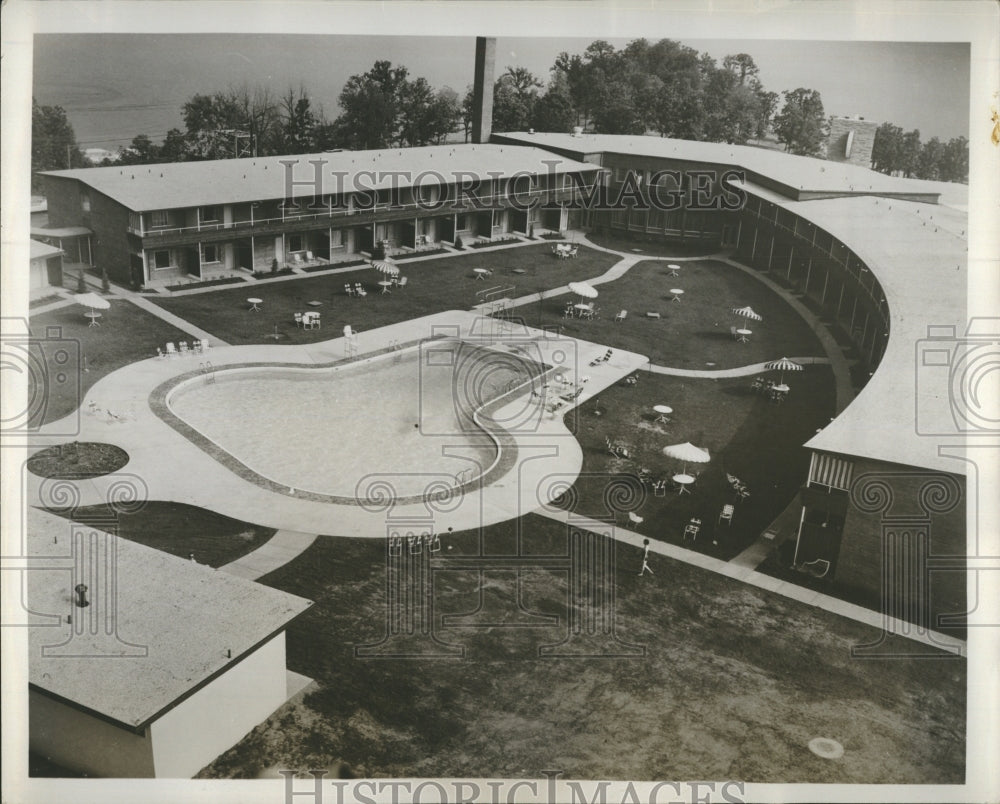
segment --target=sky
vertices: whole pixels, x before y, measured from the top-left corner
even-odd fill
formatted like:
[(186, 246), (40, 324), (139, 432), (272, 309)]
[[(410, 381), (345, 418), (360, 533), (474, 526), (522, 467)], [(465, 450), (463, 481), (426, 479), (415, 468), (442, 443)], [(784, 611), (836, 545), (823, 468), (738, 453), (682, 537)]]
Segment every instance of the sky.
[[(378, 58), (407, 66), (411, 76), (424, 76), (435, 88), (447, 85), (462, 93), (473, 77), (474, 37), (405, 37), (226, 34), (150, 35), (122, 34), (50, 34), (34, 36), (33, 93), (40, 104), (64, 106), (82, 147), (118, 148), (142, 132), (159, 141), (170, 127), (184, 128), (180, 107), (191, 95), (211, 92), (242, 83), (268, 85), (277, 95), (291, 87), (304, 86), (331, 119), (337, 115), (337, 95), (348, 76), (368, 70)], [(908, 130), (918, 128), (923, 139), (968, 136), (969, 104), (969, 46), (959, 43), (845, 42), (680, 39), (684, 43), (720, 60), (727, 54), (748, 52), (760, 67), (760, 78), (767, 89), (778, 92), (803, 87), (819, 90), (827, 115), (859, 115), (877, 122), (889, 121)], [(545, 79), (559, 51), (582, 52), (593, 38), (498, 38), (496, 73), (510, 66), (523, 66)], [(617, 48), (626, 45), (628, 39), (609, 39)]]

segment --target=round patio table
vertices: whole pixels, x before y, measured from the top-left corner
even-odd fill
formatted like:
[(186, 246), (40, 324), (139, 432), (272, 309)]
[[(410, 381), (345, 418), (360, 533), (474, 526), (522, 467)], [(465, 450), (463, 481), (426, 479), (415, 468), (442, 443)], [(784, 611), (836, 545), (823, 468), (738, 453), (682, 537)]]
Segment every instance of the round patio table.
[(88, 326), (91, 327), (99, 327), (100, 325), (98, 319), (102, 318), (102, 314), (95, 311), (91, 311), (85, 314), (88, 319), (90, 319)]
[(391, 287), (392, 283), (390, 280), (382, 280), (377, 283), (382, 287), (382, 293), (385, 294), (390, 292), (388, 287)]
[(785, 393), (789, 392), (790, 388), (785, 384), (778, 385), (772, 386), (771, 390), (780, 393)]
[(588, 312), (592, 310), (592, 305), (584, 303), (578, 303), (573, 306), (578, 311), (576, 315), (581, 316)]
[(657, 405), (652, 408), (658, 415), (656, 421), (662, 423), (669, 423), (670, 420), (667, 415), (673, 412), (671, 407), (664, 405)]
[(681, 301), (684, 291), (681, 289), (674, 288), (669, 290), (672, 295), (671, 301), (677, 302)]
[(260, 306), (263, 302), (263, 299), (251, 297), (246, 300), (251, 306), (248, 311), (254, 312), (258, 312), (261, 310)]
[(680, 266), (676, 264), (669, 264), (667, 267), (669, 271), (669, 275), (672, 277), (676, 277), (680, 275), (679, 274)]
[(752, 335), (752, 331), (748, 329), (736, 329), (736, 333), (738, 337), (738, 341), (744, 343), (748, 342), (750, 335)]
[(695, 477), (685, 474), (677, 474), (672, 477), (673, 482), (678, 485), (678, 494), (690, 493), (687, 487), (688, 486), (694, 483)]
[(489, 272), (489, 270), (484, 268), (475, 268), (473, 270), (476, 275), (475, 279), (484, 281), (486, 276)]

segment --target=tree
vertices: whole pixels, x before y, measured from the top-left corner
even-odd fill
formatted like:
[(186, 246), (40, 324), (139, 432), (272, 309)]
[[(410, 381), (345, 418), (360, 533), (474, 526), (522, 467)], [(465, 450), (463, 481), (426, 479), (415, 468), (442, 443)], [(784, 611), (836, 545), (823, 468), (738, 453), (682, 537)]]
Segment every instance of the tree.
[(826, 119), (819, 91), (803, 88), (798, 88), (792, 91), (782, 92), (785, 102), (781, 112), (775, 117), (774, 126), (779, 142), (784, 144), (786, 150), (794, 154), (811, 156), (820, 154), (826, 134)]
[(389, 61), (380, 60), (366, 73), (351, 76), (340, 93), (339, 102), (342, 112), (337, 121), (338, 138), (343, 146), (355, 149), (376, 149), (390, 147), (398, 143), (405, 89), (407, 82), (408, 72), (405, 67), (393, 67)]
[(313, 151), (315, 142), (314, 137), (315, 128), (319, 122), (312, 109), (310, 97), (304, 87), (300, 86), (297, 91), (290, 87), (282, 97), (280, 102), (281, 118), (279, 139), (280, 143), (280, 152), (286, 154), (298, 154)]
[(507, 131), (520, 131), (529, 128), (531, 124), (531, 109), (526, 99), (519, 95), (515, 87), (509, 82), (502, 78), (495, 83), (492, 119), (492, 127), (494, 131), (502, 132)]
[(565, 75), (555, 72), (545, 93), (537, 99), (534, 107), (532, 119), (534, 128), (540, 131), (553, 132), (566, 132), (572, 129), (577, 119), (569, 89), (569, 83)]
[(173, 128), (167, 132), (165, 139), (159, 150), (161, 162), (172, 162), (185, 161), (188, 157), (187, 142), (182, 132), (178, 128)]
[(77, 144), (73, 127), (69, 122), (64, 109), (58, 106), (40, 106), (33, 98), (32, 107), (32, 131), (31, 154), (32, 188), (37, 189), (40, 183), (36, 175), (39, 171), (84, 167), (87, 163)]
[(969, 167), (969, 159), (968, 140), (964, 137), (950, 139), (944, 146), (940, 166), (940, 179), (947, 181), (964, 183), (968, 181)]
[(723, 60), (723, 68), (735, 76), (739, 85), (743, 86), (748, 83), (748, 79), (752, 82), (756, 83), (755, 79), (759, 72), (759, 70), (753, 58), (749, 54), (743, 53), (733, 55), (727, 55)]
[(921, 149), (921, 139), (919, 130), (915, 129), (904, 134), (902, 141), (900, 155), (899, 168), (905, 177), (912, 177), (916, 169), (919, 156)]
[(886, 121), (877, 127), (875, 134), (872, 152), (872, 166), (874, 170), (887, 174), (891, 174), (901, 169), (903, 146), (903, 129)]
[(754, 134), (757, 139), (762, 138), (766, 136), (774, 116), (777, 111), (777, 106), (779, 98), (778, 93), (767, 91), (760, 87), (755, 90), (758, 100), (758, 111)]
[(475, 100), (473, 87), (469, 85), (461, 104), (461, 119), (464, 135), (464, 141), (468, 142), (471, 132), (474, 116)]
[(617, 134), (645, 134), (645, 123), (635, 104), (630, 86), (622, 81), (615, 81), (604, 87), (603, 96), (599, 105), (595, 107), (593, 121), (595, 130), (600, 133)]
[(932, 180), (937, 180), (941, 178), (941, 166), (945, 153), (945, 147), (936, 136), (923, 144), (918, 155), (914, 172), (917, 178)]

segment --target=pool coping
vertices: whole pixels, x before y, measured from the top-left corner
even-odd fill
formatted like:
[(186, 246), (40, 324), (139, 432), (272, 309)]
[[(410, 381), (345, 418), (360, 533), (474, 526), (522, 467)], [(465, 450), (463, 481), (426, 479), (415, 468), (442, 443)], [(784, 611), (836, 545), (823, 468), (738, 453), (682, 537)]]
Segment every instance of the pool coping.
[[(544, 378), (554, 371), (553, 366), (535, 361), (509, 350), (502, 350), (502, 354), (540, 370), (523, 383), (504, 392), (472, 411), (472, 418), (481, 431), (493, 441), (497, 454), (488, 468), (472, 479), (429, 494), (386, 497), (382, 495), (364, 498), (317, 492), (280, 483), (248, 466), (225, 448), (201, 432), (170, 409), (170, 397), (174, 392), (198, 379), (222, 373), (259, 368), (284, 368), (305, 372), (350, 366), (408, 352), (431, 340), (448, 341), (447, 336), (439, 335), (431, 338), (418, 339), (353, 357), (319, 363), (308, 364), (273, 361), (235, 363), (216, 368), (200, 368), (168, 378), (150, 392), (148, 400), (151, 411), (179, 434), (237, 476), (267, 491), (299, 499), (330, 504), (360, 506), (369, 510), (381, 510), (387, 507), (433, 501), (440, 503), (493, 484), (516, 466), (519, 453), (516, 440), (506, 429), (498, 425), (490, 418), (491, 414), (532, 388), (535, 380)], [(490, 346), (478, 345), (473, 348), (489, 350)], [(359, 488), (367, 475), (358, 480)]]

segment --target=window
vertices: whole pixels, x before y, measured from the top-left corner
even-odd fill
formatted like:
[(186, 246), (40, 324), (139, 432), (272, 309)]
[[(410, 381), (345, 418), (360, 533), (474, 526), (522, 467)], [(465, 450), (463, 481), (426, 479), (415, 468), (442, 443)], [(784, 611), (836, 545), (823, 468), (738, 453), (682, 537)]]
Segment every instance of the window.
[(338, 247), (343, 245), (343, 230), (333, 229), (330, 234), (330, 243), (332, 247)]
[(458, 214), (456, 221), (456, 229), (463, 231), (468, 229), (468, 216), (465, 214)]
[(219, 262), (218, 246), (213, 244), (207, 244), (202, 246), (202, 262), (207, 263)]
[(166, 269), (171, 267), (171, 259), (169, 250), (160, 250), (153, 252), (153, 261), (155, 269)]
[(218, 207), (214, 206), (201, 207), (201, 222), (212, 222), (219, 221), (220, 219)]
[(166, 227), (170, 225), (170, 219), (169, 212), (165, 210), (160, 210), (151, 212), (151, 227)]
[(298, 234), (290, 234), (287, 241), (288, 245), (286, 251), (293, 252), (303, 251), (304, 247), (302, 235)]

